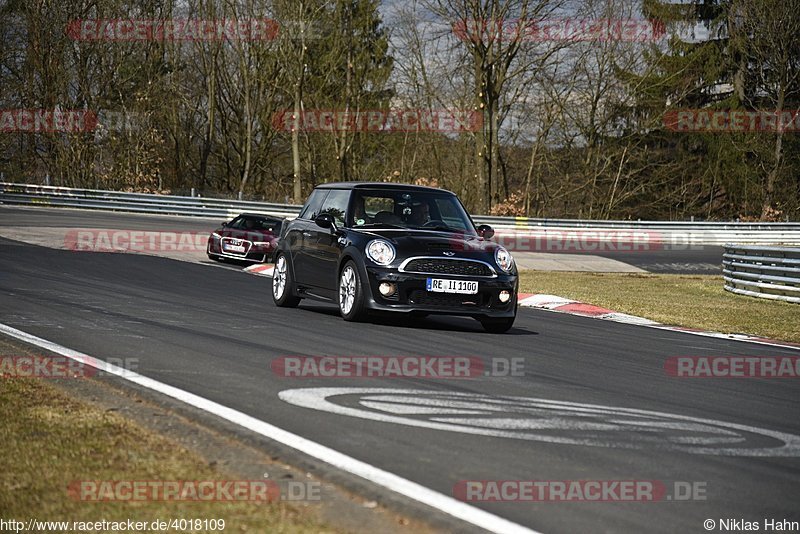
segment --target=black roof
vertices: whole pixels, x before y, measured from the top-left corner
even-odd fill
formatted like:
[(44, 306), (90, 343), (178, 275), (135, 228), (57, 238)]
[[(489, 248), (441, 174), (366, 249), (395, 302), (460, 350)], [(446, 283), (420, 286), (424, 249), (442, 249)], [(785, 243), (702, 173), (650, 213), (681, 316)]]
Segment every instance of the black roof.
[(316, 186), (317, 189), (387, 189), (432, 191), (441, 192), (452, 193), (444, 189), (418, 185), (392, 182), (333, 182), (331, 183), (326, 183)]

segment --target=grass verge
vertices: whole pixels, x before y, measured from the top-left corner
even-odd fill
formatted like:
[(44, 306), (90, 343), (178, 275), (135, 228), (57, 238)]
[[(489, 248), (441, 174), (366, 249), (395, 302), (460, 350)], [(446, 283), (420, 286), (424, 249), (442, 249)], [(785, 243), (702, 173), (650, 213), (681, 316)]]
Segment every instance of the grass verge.
[(713, 275), (687, 275), (521, 271), (520, 292), (551, 294), (604, 307), (616, 311), (644, 317), (666, 324), (731, 333), (741, 333), (800, 343), (800, 305), (741, 296), (724, 291), (721, 277)]
[[(179, 519), (225, 519), (224, 532), (329, 532), (334, 531), (307, 517), (303, 511), (283, 502), (163, 502), (147, 501), (125, 502), (87, 502), (75, 499), (68, 494), (68, 485), (75, 480), (96, 480), (222, 481), (237, 479), (210, 466), (203, 458), (161, 435), (151, 432), (116, 414), (73, 399), (40, 379), (0, 378), (0, 439), (4, 453), (0, 459), (0, 507), (5, 519), (53, 521), (145, 521)], [(184, 532), (210, 532), (210, 529), (184, 530)]]

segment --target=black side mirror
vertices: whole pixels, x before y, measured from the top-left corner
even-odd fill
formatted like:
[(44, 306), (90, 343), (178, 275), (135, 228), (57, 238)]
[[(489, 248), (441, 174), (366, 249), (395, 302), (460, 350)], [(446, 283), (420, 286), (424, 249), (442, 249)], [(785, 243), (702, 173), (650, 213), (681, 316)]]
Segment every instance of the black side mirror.
[(494, 236), (495, 233), (492, 227), (484, 224), (477, 227), (478, 234), (485, 239), (489, 239)]
[(335, 220), (332, 214), (324, 213), (317, 216), (314, 221), (319, 227), (326, 228), (331, 228), (336, 230)]
[(221, 225), (223, 227), (227, 227), (229, 223), (227, 222), (229, 221), (223, 221)]

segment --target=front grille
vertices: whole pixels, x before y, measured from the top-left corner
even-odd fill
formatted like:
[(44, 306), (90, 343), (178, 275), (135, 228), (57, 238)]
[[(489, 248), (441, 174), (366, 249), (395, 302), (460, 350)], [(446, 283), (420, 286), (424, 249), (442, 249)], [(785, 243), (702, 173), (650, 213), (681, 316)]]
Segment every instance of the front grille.
[[(235, 256), (240, 256), (244, 257), (248, 255), (252, 246), (252, 241), (236, 238), (224, 237), (226, 238), (222, 238), (220, 246), (223, 253)], [(232, 241), (240, 241), (239, 245), (245, 248), (244, 252), (239, 252), (235, 251), (227, 250), (226, 251), (224, 247), (226, 243), (230, 243)]]
[(488, 277), (494, 274), (488, 265), (478, 262), (454, 259), (421, 258), (409, 261), (405, 266), (403, 270), (407, 272), (438, 274)]
[(423, 290), (414, 290), (409, 293), (408, 300), (409, 304), (420, 306), (441, 307), (449, 308), (458, 307), (480, 307), (484, 305), (484, 296), (480, 294), (469, 295), (434, 293)]

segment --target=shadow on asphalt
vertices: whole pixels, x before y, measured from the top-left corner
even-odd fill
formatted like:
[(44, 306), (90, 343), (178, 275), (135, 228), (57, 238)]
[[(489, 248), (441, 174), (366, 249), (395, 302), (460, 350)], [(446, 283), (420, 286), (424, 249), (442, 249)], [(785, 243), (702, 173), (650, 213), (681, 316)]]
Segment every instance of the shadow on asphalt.
[[(498, 335), (485, 332), (478, 321), (467, 317), (436, 315), (431, 315), (427, 317), (416, 317), (403, 314), (386, 312), (370, 315), (363, 323), (400, 328), (407, 328), (417, 330), (422, 330), (481, 333), (492, 336)], [(305, 302), (300, 303), (300, 309), (339, 318), (340, 316), (338, 308), (333, 305), (321, 304), (317, 302)], [(540, 335), (536, 332), (517, 327), (514, 327), (502, 335), (513, 336), (519, 336)]]

